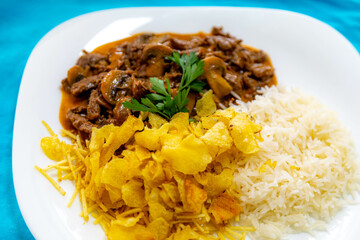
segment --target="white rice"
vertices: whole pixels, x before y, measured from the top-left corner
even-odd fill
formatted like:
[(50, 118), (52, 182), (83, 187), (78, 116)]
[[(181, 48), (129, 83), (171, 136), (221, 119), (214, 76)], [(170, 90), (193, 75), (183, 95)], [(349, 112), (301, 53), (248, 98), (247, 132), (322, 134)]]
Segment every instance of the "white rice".
[[(252, 115), (263, 127), (262, 134), (264, 141), (259, 144), (261, 149), (258, 153), (246, 157), (244, 166), (239, 168), (234, 180), (240, 192), (244, 210), (239, 223), (253, 226), (258, 230), (248, 235), (253, 239), (278, 239), (288, 233), (304, 231), (310, 232), (316, 229), (325, 229), (327, 221), (332, 217), (355, 196), (360, 187), (360, 180), (358, 162), (356, 158), (353, 142), (348, 131), (341, 125), (335, 114), (312, 97), (304, 94), (298, 90), (289, 90), (282, 87), (274, 87), (262, 89), (263, 96), (257, 96), (253, 102), (234, 107), (239, 111), (245, 111)], [(264, 173), (259, 173), (259, 168), (269, 159), (278, 165), (273, 169), (267, 165)], [(351, 199), (348, 194), (353, 194)]]

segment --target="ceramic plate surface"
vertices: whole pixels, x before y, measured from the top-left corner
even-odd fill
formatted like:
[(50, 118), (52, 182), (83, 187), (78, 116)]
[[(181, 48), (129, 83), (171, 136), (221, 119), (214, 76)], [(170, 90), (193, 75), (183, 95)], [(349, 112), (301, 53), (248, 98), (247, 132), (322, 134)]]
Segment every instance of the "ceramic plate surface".
[[(204, 7), (188, 8), (181, 7), (177, 8), (135, 8), (107, 10), (83, 15), (70, 20), (58, 26), (51, 31), (37, 44), (28, 61), (24, 72), (18, 98), (13, 137), (13, 176), (17, 198), (21, 211), (28, 226), (35, 238), (44, 240), (51, 239), (106, 239), (102, 229), (97, 225), (93, 225), (91, 221), (86, 225), (78, 214), (82, 211), (77, 199), (71, 208), (66, 207), (74, 189), (73, 183), (65, 181), (60, 184), (68, 192), (63, 198), (44, 177), (35, 170), (34, 165), (46, 166), (52, 163), (43, 153), (40, 148), (40, 139), (48, 134), (40, 120), (45, 120), (58, 134), (61, 127), (58, 118), (58, 114), (61, 97), (60, 88), (60, 81), (66, 77), (67, 70), (75, 63), (82, 49), (91, 50), (101, 44), (129, 36), (139, 32), (166, 32), (195, 33), (200, 31), (209, 32), (212, 26), (223, 26), (225, 31), (244, 40), (245, 44), (264, 50), (270, 55), (277, 74), (279, 85), (298, 87), (315, 96), (339, 113), (341, 120), (351, 129), (358, 149), (360, 145), (360, 93), (360, 57), (354, 47), (341, 35), (331, 27), (317, 20), (300, 14), (284, 11), (267, 9)], [(360, 205), (352, 205), (340, 212), (330, 223), (328, 232), (319, 232), (314, 236), (303, 234), (291, 235), (286, 239), (359, 239)]]

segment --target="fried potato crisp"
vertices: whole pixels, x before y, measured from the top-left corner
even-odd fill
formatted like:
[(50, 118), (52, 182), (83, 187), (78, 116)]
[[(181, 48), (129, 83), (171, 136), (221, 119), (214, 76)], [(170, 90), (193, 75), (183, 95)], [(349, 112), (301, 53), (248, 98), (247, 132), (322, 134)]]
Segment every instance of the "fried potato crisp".
[(260, 150), (259, 147), (257, 143), (257, 139), (255, 134), (260, 132), (262, 128), (261, 126), (252, 122), (246, 113), (239, 113), (241, 114), (237, 114), (234, 118), (230, 120), (230, 133), (234, 140), (235, 146), (242, 152), (248, 154), (254, 153)]
[(216, 112), (217, 107), (216, 106), (215, 102), (213, 99), (213, 92), (214, 91), (210, 90), (205, 93), (204, 94), (201, 99), (197, 100), (195, 108), (196, 108), (197, 115), (201, 117), (205, 116), (209, 116)]
[[(110, 240), (161, 240), (218, 239), (211, 235), (221, 229), (242, 211), (237, 193), (233, 185), (233, 174), (244, 154), (254, 153), (260, 149), (257, 143), (260, 138), (261, 126), (252, 122), (248, 115), (230, 109), (215, 111), (211, 92), (206, 92), (197, 107), (199, 121), (189, 123), (189, 113), (178, 113), (169, 122), (154, 114), (143, 114), (138, 118), (131, 116), (120, 126), (106, 125), (99, 129), (94, 128), (89, 142), (83, 143), (79, 137), (73, 135), (73, 144), (62, 143), (55, 134), (41, 139), (41, 146), (45, 154), (51, 159), (56, 160), (56, 164), (45, 169), (58, 169), (58, 181), (68, 179), (75, 182), (76, 188), (69, 206), (78, 193), (83, 209), (81, 214), (87, 222), (90, 216), (96, 219), (94, 223), (101, 225)], [(148, 117), (151, 127), (144, 127), (144, 122)]]
[(172, 146), (163, 147), (161, 151), (163, 157), (169, 161), (169, 162), (175, 170), (181, 172), (185, 174), (194, 174), (205, 170), (206, 166), (213, 160), (209, 152), (205, 143), (201, 139), (197, 138), (192, 134), (189, 134), (186, 138), (182, 140), (179, 144)]
[(209, 211), (213, 216), (216, 224), (219, 224), (236, 216), (242, 212), (242, 209), (237, 199), (232, 195), (227, 192), (224, 192), (218, 196), (213, 200), (211, 205), (209, 209)]
[(66, 143), (60, 141), (56, 135), (52, 136), (42, 138), (40, 143), (43, 150), (46, 155), (49, 159), (59, 161), (63, 159), (64, 159), (63, 148), (65, 147), (66, 149)]

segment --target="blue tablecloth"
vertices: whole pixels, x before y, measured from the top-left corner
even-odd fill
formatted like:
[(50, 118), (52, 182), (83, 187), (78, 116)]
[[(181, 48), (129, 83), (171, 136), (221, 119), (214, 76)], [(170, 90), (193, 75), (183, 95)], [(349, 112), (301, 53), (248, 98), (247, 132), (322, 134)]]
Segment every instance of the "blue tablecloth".
[(3, 0), (0, 3), (0, 73), (2, 85), (0, 89), (0, 154), (1, 158), (0, 165), (0, 175), (2, 183), (0, 185), (0, 233), (1, 239), (33, 239), (21, 215), (16, 199), (13, 185), (11, 161), (13, 124), (17, 97), (23, 71), (27, 60), (32, 50), (36, 44), (46, 33), (59, 24), (73, 17), (86, 13), (99, 10), (124, 7), (163, 6), (228, 6), (273, 8), (289, 10), (309, 15), (327, 23), (339, 31), (360, 51), (360, 0), (312, 0), (294, 1), (272, 0), (209, 0), (193, 1), (189, 0), (177, 1), (165, 1), (157, 0), (147, 1), (143, 0), (113, 1), (109, 0), (99, 1), (89, 0), (85, 1), (57, 0), (42, 1), (38, 0), (21, 0), (17, 1)]

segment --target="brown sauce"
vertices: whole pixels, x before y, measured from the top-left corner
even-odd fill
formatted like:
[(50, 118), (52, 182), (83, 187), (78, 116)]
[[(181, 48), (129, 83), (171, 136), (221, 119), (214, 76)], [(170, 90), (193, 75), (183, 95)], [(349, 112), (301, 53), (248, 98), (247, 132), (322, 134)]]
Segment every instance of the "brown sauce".
[(76, 129), (72, 126), (72, 122), (68, 119), (66, 117), (67, 111), (72, 108), (81, 105), (86, 105), (87, 101), (87, 99), (83, 99), (75, 97), (71, 94), (68, 92), (61, 89), (61, 95), (62, 95), (59, 113), (59, 119), (60, 123), (64, 129), (69, 130), (74, 130)]

